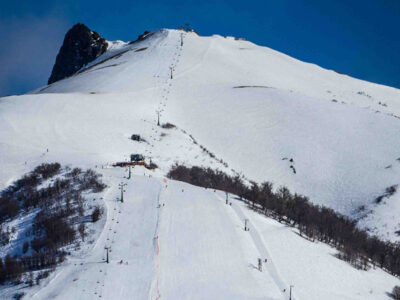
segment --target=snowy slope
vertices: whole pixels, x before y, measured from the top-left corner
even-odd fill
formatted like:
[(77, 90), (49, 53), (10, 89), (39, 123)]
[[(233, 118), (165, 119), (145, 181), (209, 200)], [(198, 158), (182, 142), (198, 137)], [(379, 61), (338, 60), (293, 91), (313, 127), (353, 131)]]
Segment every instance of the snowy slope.
[[(127, 183), (124, 203), (116, 201), (118, 190), (112, 187), (106, 195), (107, 221), (102, 234), (87, 256), (71, 258), (44, 283), (28, 292), (26, 296), (35, 299), (97, 299), (125, 299), (129, 298), (142, 299), (289, 299), (289, 285), (294, 285), (292, 299), (386, 299), (387, 293), (399, 280), (379, 270), (359, 271), (334, 257), (335, 250), (323, 244), (316, 244), (302, 238), (292, 229), (250, 211), (235, 197), (230, 197), (231, 205), (225, 205), (224, 194), (178, 182), (157, 178), (135, 176), (130, 180), (123, 180)], [(122, 170), (103, 170), (105, 179), (110, 186), (116, 186), (124, 174)], [(259, 257), (269, 259), (263, 265), (263, 273), (257, 269), (257, 261)], [(243, 231), (243, 218), (250, 218), (250, 231)], [(105, 263), (105, 247), (111, 247), (109, 264)]]
[[(334, 256), (337, 251), (325, 245), (312, 243), (302, 238), (292, 229), (249, 211), (232, 197), (233, 207), (224, 205), (223, 194), (175, 182), (166, 183), (161, 179), (175, 162), (206, 166), (259, 181), (269, 180), (311, 197), (312, 202), (329, 206), (347, 215), (361, 219), (359, 224), (384, 238), (399, 240), (395, 232), (400, 229), (397, 214), (400, 199), (397, 193), (376, 204), (375, 198), (384, 194), (385, 189), (400, 182), (399, 119), (400, 90), (358, 80), (299, 61), (265, 47), (218, 36), (200, 37), (193, 33), (183, 33), (184, 44), (181, 48), (181, 31), (162, 30), (137, 43), (112, 42), (108, 51), (73, 76), (26, 95), (0, 98), (0, 189), (41, 163), (57, 161), (64, 165), (94, 168), (101, 173), (110, 189), (105, 196), (107, 211), (106, 225), (98, 240), (85, 254), (72, 257), (41, 286), (30, 289), (27, 295), (37, 299), (58, 298), (62, 299), (125, 298), (133, 296), (137, 299), (287, 299), (289, 285), (294, 285), (295, 299), (384, 299), (398, 280), (380, 270), (359, 271)], [(154, 172), (135, 167), (135, 177), (127, 186), (126, 203), (116, 202), (118, 194), (117, 186), (125, 174), (122, 169), (108, 169), (112, 162), (128, 160), (131, 153), (141, 153), (160, 167)], [(262, 274), (254, 268), (260, 257), (269, 259)], [(166, 129), (156, 126), (158, 111), (162, 123), (170, 122), (178, 127)], [(111, 246), (111, 263), (104, 264), (105, 246)], [(242, 231), (243, 218), (250, 218), (251, 232)], [(130, 140), (131, 134), (139, 134), (147, 141), (139, 143)]]
[[(50, 148), (49, 158), (68, 162), (99, 164), (121, 160), (134, 152), (142, 152), (154, 158), (160, 166), (162, 175), (176, 161), (194, 165), (204, 165), (242, 173), (248, 178), (259, 181), (269, 180), (277, 185), (286, 185), (293, 191), (309, 196), (312, 202), (331, 207), (346, 215), (362, 219), (360, 225), (385, 238), (399, 240), (395, 233), (400, 227), (394, 208), (400, 205), (396, 195), (381, 204), (375, 204), (375, 199), (385, 193), (385, 189), (400, 182), (399, 136), (400, 90), (355, 79), (299, 61), (267, 48), (221, 36), (200, 37), (193, 33), (184, 33), (184, 46), (181, 47), (181, 31), (163, 30), (156, 32), (143, 41), (130, 44), (115, 41), (108, 51), (75, 75), (25, 96), (1, 98), (0, 103), (0, 150), (2, 163), (8, 171), (0, 173), (0, 185), (4, 186), (33, 163), (41, 160), (45, 149)], [(155, 135), (156, 111), (161, 111), (161, 121), (179, 125), (178, 129), (163, 132), (168, 136), (162, 137), (159, 130)], [(149, 140), (148, 144), (133, 144), (128, 138), (133, 133), (139, 133)], [(201, 144), (229, 165), (228, 169), (201, 151)], [(199, 145), (194, 144), (189, 135), (195, 138)], [(169, 77), (173, 67), (173, 80)]]

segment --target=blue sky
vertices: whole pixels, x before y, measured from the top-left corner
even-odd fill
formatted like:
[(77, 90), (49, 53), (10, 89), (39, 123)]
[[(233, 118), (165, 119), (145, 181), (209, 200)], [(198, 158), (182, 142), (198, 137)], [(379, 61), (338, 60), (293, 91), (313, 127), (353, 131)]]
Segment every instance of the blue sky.
[(46, 84), (59, 49), (62, 43), (65, 32), (77, 22), (82, 22), (108, 39), (132, 40), (145, 30), (155, 30), (159, 28), (176, 28), (183, 24), (188, 23), (202, 35), (222, 34), (245, 38), (260, 45), (267, 46), (304, 61), (315, 63), (325, 68), (331, 69), (362, 79), (400, 88), (400, 0), (394, 0), (303, 0), (191, 1), (157, 1), (118, 1), (29, 0), (25, 1), (1, 1), (0, 6), (0, 96), (23, 93)]

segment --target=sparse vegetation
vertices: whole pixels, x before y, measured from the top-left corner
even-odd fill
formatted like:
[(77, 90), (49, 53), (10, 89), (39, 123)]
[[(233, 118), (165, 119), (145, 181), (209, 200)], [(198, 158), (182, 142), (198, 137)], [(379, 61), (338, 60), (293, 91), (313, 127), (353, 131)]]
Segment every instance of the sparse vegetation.
[(312, 241), (317, 240), (329, 244), (339, 250), (337, 257), (347, 261), (357, 268), (366, 270), (370, 264), (376, 265), (394, 275), (400, 276), (400, 245), (383, 241), (374, 236), (369, 236), (366, 232), (356, 228), (356, 223), (328, 208), (315, 205), (309, 202), (308, 198), (297, 194), (292, 194), (285, 186), (274, 190), (272, 183), (266, 182), (259, 184), (252, 182), (250, 186), (246, 185), (239, 176), (231, 177), (221, 171), (197, 167), (190, 168), (176, 164), (168, 174), (169, 178), (184, 181), (198, 186), (222, 190), (240, 196), (248, 205), (253, 210), (293, 227), (298, 228), (300, 235)]
[[(218, 159), (215, 155), (215, 154), (210, 151), (205, 147), (202, 145), (198, 144), (197, 140), (190, 134), (189, 135), (189, 136), (194, 144), (199, 146), (202, 151), (206, 153), (209, 157), (217, 161), (223, 165), (223, 166), (227, 168), (229, 167), (227, 163), (221, 159)], [(187, 134), (186, 131), (182, 130), (183, 133), (186, 134)], [(234, 171), (233, 169), (232, 171)]]
[(101, 211), (100, 207), (96, 206), (93, 211), (91, 216), (92, 222), (97, 222), (102, 214), (102, 209)]
[(371, 98), (371, 96), (363, 91), (356, 92), (358, 93), (356, 94), (360, 95), (364, 96), (368, 98)]
[(131, 136), (131, 140), (140, 142), (142, 140), (140, 135), (138, 134), (132, 134)]
[(17, 293), (16, 293), (13, 295), (13, 299), (18, 300), (22, 299), (25, 294), (24, 292), (19, 292)]
[[(0, 193), (0, 219), (3, 223), (24, 214), (33, 213), (34, 217), (30, 228), (25, 229), (27, 238), (20, 247), (22, 255), (13, 257), (7, 255), (4, 259), (4, 263), (0, 258), (0, 283), (7, 281), (18, 282), (24, 272), (52, 268), (58, 263), (64, 260), (66, 253), (63, 247), (75, 243), (78, 231), (83, 241), (85, 237), (85, 225), (78, 221), (78, 216), (83, 216), (85, 210), (83, 206), (85, 200), (81, 193), (88, 192), (101, 192), (106, 186), (100, 179), (100, 175), (91, 170), (82, 171), (79, 167), (71, 170), (67, 168), (62, 169), (60, 163), (41, 164), (30, 173), (25, 175)], [(6, 232), (0, 231), (0, 239), (3, 245), (8, 244), (10, 232), (8, 228)], [(92, 219), (98, 220), (101, 215), (101, 208), (97, 207), (93, 210)], [(37, 282), (48, 276), (49, 271), (45, 270), (36, 277)], [(12, 227), (11, 232), (16, 231)], [(29, 248), (31, 252), (27, 255)], [(30, 282), (34, 282), (33, 277)]]
[(146, 168), (150, 170), (153, 170), (159, 167), (158, 166), (156, 163), (152, 162), (151, 162), (145, 166)]
[(175, 125), (168, 122), (161, 125), (161, 127), (165, 129), (172, 129), (177, 127)]
[(33, 173), (39, 175), (44, 179), (47, 179), (54, 176), (60, 172), (61, 166), (59, 163), (52, 163), (48, 164), (42, 164), (38, 166), (34, 169)]
[(26, 240), (23, 245), (22, 251), (24, 255), (28, 250), (29, 248), (29, 244)]
[(86, 228), (85, 223), (81, 223), (78, 227), (78, 230), (80, 234), (82, 241), (86, 240), (85, 239), (86, 234), (85, 230)]
[(7, 227), (7, 231), (3, 231), (2, 227), (1, 229), (0, 227), (0, 246), (3, 246), (9, 243), (10, 237), (9, 227), (8, 229)]
[(375, 201), (377, 204), (381, 203), (384, 198), (388, 198), (392, 196), (395, 192), (396, 193), (398, 186), (396, 185), (392, 185), (394, 186), (387, 187), (384, 194), (376, 198)]
[(400, 300), (400, 286), (395, 286), (392, 291), (392, 298), (396, 300)]

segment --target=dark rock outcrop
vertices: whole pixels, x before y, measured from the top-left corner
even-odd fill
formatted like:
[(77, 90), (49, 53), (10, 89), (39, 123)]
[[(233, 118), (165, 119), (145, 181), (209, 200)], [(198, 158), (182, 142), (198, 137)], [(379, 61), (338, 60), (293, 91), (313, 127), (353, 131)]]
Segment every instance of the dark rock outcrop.
[(56, 61), (49, 79), (48, 84), (52, 83), (70, 76), (75, 73), (86, 64), (92, 61), (102, 54), (107, 50), (107, 42), (97, 32), (91, 31), (88, 27), (81, 23), (78, 23), (69, 30), (65, 36), (63, 44), (57, 56)]

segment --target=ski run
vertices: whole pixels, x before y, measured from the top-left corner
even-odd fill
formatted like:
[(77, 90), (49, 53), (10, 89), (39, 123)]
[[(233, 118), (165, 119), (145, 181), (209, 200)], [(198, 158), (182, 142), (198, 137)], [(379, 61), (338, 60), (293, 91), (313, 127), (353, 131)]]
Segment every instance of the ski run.
[[(89, 252), (83, 257), (72, 257), (53, 274), (45, 285), (33, 289), (27, 296), (33, 299), (132, 299), (289, 299), (289, 286), (293, 284), (292, 299), (385, 299), (386, 293), (399, 281), (381, 270), (358, 271), (348, 264), (334, 257), (335, 250), (324, 244), (311, 242), (299, 236), (295, 230), (250, 211), (236, 196), (232, 195), (228, 198), (232, 205), (225, 205), (225, 193), (165, 179), (145, 176), (135, 176), (127, 182), (123, 204), (119, 200), (119, 189), (112, 188), (106, 192), (107, 221), (100, 236)], [(108, 170), (104, 173), (109, 184), (116, 187), (125, 174), (120, 170)], [(244, 230), (244, 218), (250, 219), (248, 232)], [(261, 273), (258, 267), (258, 257), (263, 259)], [(106, 263), (106, 248), (109, 248), (109, 263)]]
[[(312, 242), (300, 236), (297, 230), (251, 211), (236, 195), (230, 195), (227, 206), (224, 192), (202, 188), (167, 179), (165, 175), (175, 163), (219, 169), (231, 175), (240, 174), (259, 183), (267, 180), (309, 197), (311, 202), (329, 207), (359, 221), (359, 226), (385, 239), (398, 241), (400, 197), (396, 191), (378, 205), (374, 200), (385, 193), (385, 189), (400, 183), (400, 141), (397, 136), (400, 129), (400, 90), (362, 81), (300, 61), (250, 42), (222, 36), (201, 37), (194, 33), (163, 29), (136, 43), (110, 42), (108, 51), (74, 75), (25, 95), (0, 98), (0, 189), (4, 188), (42, 162), (56, 162), (73, 167), (91, 168), (100, 173), (108, 187), (102, 194), (105, 212), (95, 240), (86, 244), (83, 251), (74, 252), (40, 285), (24, 289), (26, 299), (288, 299), (302, 300), (339, 299), (388, 299), (390, 291), (400, 280), (380, 269), (358, 270), (336, 257), (337, 250), (323, 243)], [(131, 179), (127, 179), (126, 168), (111, 168), (112, 163), (128, 160), (131, 153), (142, 154), (156, 163), (158, 168), (152, 171), (136, 165)], [(7, 286), (0, 289), (0, 298), (11, 298), (15, 290)], [(137, 143), (129, 138), (138, 133), (146, 141)], [(120, 202), (120, 182), (125, 184), (124, 202)], [(159, 119), (161, 124), (170, 123), (177, 127), (169, 128), (157, 126)]]

